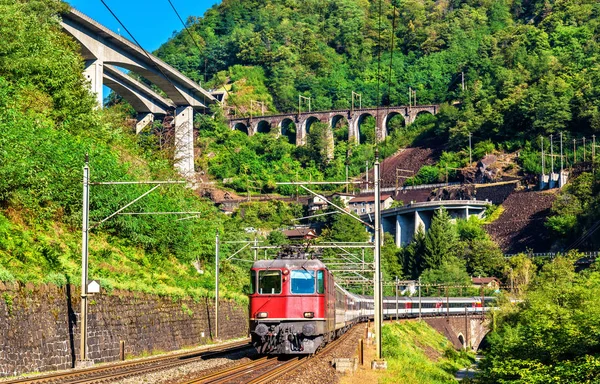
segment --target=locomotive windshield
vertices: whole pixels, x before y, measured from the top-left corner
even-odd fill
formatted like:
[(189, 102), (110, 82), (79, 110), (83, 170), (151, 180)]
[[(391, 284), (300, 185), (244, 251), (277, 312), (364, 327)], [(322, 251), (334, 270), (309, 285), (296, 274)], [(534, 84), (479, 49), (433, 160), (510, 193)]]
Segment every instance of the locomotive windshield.
[(315, 292), (315, 271), (301, 270), (291, 270), (291, 294), (311, 294)]
[(275, 270), (259, 270), (259, 282), (258, 286), (259, 290), (259, 294), (281, 294), (281, 271)]

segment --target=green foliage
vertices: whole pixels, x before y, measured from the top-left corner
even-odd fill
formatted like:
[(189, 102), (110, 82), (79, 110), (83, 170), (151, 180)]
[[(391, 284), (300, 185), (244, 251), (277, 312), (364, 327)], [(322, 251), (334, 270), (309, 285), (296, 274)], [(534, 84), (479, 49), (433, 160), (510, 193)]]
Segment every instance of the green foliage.
[(421, 276), (421, 283), (424, 284), (470, 285), (471, 283), (471, 279), (465, 268), (464, 263), (456, 257), (451, 257), (444, 260), (440, 265), (431, 268), (425, 269)]
[(293, 219), (302, 216), (302, 205), (293, 203), (286, 203), (279, 200), (273, 200), (265, 202), (249, 202), (241, 204), (239, 208), (232, 217), (233, 225), (237, 225), (238, 228), (251, 227), (265, 229), (276, 229), (293, 224)]
[[(146, 136), (135, 137), (123, 123), (128, 114), (120, 106), (102, 111), (94, 109), (95, 98), (88, 91), (78, 46), (62, 30), (57, 15), (69, 8), (60, 1), (0, 1), (0, 32), (4, 42), (0, 48), (0, 179), (0, 280), (62, 285), (79, 283), (81, 250), (81, 188), (82, 168), (85, 155), (89, 154), (92, 181), (120, 181), (177, 179), (167, 154), (154, 151), (153, 141)], [(202, 220), (175, 222), (172, 216), (117, 216), (90, 231), (90, 279), (99, 279), (105, 289), (119, 288), (176, 297), (206, 297), (213, 284), (209, 274), (198, 276), (190, 262), (199, 261), (201, 265), (214, 258), (214, 232), (230, 222), (209, 202), (198, 198), (192, 191), (180, 186), (163, 186), (128, 209), (138, 212), (173, 211), (203, 211)], [(148, 186), (94, 186), (90, 193), (90, 220), (92, 224), (108, 216), (148, 190)], [(244, 282), (238, 269), (230, 268), (223, 274), (232, 291), (241, 292)], [(225, 290), (224, 296), (239, 299), (235, 293)]]
[(431, 222), (431, 225), (425, 236), (422, 266), (423, 270), (428, 269), (433, 269), (438, 267), (450, 259), (456, 256), (456, 247), (458, 239), (455, 226), (450, 221), (450, 217), (448, 213), (444, 208), (436, 211)]
[(369, 235), (363, 224), (348, 215), (356, 216), (351, 213), (349, 214), (343, 214), (331, 215), (334, 216), (331, 222), (331, 225), (326, 227), (323, 231), (322, 238), (327, 241), (344, 242), (364, 242), (368, 240)]
[(491, 154), (496, 150), (495, 145), (490, 139), (484, 141), (476, 143), (473, 148), (473, 159), (476, 161), (483, 158), (484, 157), (489, 154)]
[(600, 285), (600, 273), (595, 269), (579, 273), (575, 272), (573, 262), (579, 255), (571, 254), (566, 257), (559, 257), (544, 266), (537, 277), (532, 281), (521, 303), (517, 303), (517, 310), (508, 308), (500, 312), (496, 319), (497, 326), (490, 338), (490, 350), (481, 366), (483, 370), (480, 379), (482, 383), (495, 383), (508, 381), (534, 383), (550, 382), (555, 383), (571, 382), (575, 383), (594, 382), (598, 376), (598, 338), (600, 330), (597, 325), (600, 314), (597, 291)]
[(269, 245), (284, 245), (289, 243), (289, 239), (280, 231), (274, 230), (276, 231), (271, 231), (267, 237), (267, 241)]
[[(596, 222), (600, 217), (600, 197), (597, 195), (600, 190), (600, 178), (596, 175), (584, 172), (565, 186), (558, 195), (552, 206), (552, 214), (548, 219), (545, 225), (560, 237), (564, 241), (571, 243), (576, 239)], [(589, 240), (580, 246), (592, 248), (599, 244), (597, 237), (592, 236)]]

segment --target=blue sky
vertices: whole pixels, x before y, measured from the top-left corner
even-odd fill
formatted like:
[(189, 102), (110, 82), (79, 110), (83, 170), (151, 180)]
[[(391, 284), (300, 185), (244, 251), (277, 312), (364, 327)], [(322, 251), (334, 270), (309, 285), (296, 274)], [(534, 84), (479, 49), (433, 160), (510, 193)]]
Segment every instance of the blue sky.
[[(171, 37), (174, 31), (179, 31), (184, 28), (167, 0), (104, 0), (105, 2), (144, 48), (149, 51), (154, 51)], [(100, 0), (65, 0), (72, 6), (103, 25), (131, 40), (131, 39), (102, 3)], [(203, 16), (207, 9), (220, 2), (220, 0), (171, 0), (184, 22), (190, 16)]]

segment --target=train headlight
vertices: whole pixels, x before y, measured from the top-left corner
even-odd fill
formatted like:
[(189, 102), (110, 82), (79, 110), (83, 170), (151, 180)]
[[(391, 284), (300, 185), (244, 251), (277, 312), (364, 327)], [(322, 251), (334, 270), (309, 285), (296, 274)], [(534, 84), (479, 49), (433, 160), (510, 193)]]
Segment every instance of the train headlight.
[(313, 318), (314, 316), (314, 312), (304, 312), (304, 317), (307, 318)]
[(258, 312), (256, 316), (258, 318), (266, 318), (268, 317), (268, 313), (266, 312)]

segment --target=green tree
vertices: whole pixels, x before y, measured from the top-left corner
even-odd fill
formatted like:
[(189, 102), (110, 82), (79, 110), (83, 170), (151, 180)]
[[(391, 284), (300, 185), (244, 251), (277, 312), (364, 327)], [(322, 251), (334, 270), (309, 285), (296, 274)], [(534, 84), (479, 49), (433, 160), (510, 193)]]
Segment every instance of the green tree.
[(401, 254), (400, 258), (402, 262), (404, 274), (414, 280), (418, 279), (423, 271), (423, 255), (425, 243), (425, 235), (421, 227), (414, 236), (413, 240), (401, 250)]
[(556, 382), (583, 383), (596, 381), (600, 374), (598, 354), (600, 330), (597, 324), (600, 319), (600, 298), (596, 293), (600, 286), (600, 274), (596, 269), (575, 273), (573, 261), (580, 255), (572, 254), (565, 257), (559, 257), (544, 266), (539, 275), (534, 278), (520, 303), (507, 305), (496, 317), (496, 329), (490, 336), (490, 349), (481, 365), (482, 371), (479, 380), (483, 383), (514, 382), (541, 383)]
[(456, 255), (456, 249), (458, 238), (455, 226), (450, 221), (450, 216), (446, 210), (443, 208), (436, 211), (431, 222), (431, 225), (425, 236), (422, 263), (422, 270), (438, 268), (443, 262)]

